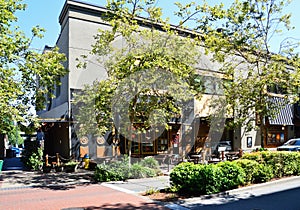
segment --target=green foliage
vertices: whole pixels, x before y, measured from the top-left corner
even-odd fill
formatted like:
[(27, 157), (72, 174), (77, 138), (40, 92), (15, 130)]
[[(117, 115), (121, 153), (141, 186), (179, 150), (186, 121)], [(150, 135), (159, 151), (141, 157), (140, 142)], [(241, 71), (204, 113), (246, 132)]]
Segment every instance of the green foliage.
[(266, 151), (262, 152), (259, 152), (246, 154), (241, 158), (244, 159), (254, 160), (261, 164), (265, 166), (262, 170), (263, 175), (265, 173), (270, 174), (270, 177), (264, 178), (267, 180), (274, 177), (275, 178), (279, 178), (284, 176), (299, 175), (300, 155), (300, 153), (294, 152), (284, 152), (278, 151), (274, 152), (270, 151)]
[(40, 171), (42, 169), (43, 163), (43, 150), (40, 148), (38, 148), (37, 152), (33, 152), (31, 156), (29, 158), (29, 167), (36, 171)]
[[(25, 10), (26, 6), (21, 0), (0, 0), (0, 6), (1, 10), (0, 21), (1, 25), (0, 30), (0, 102), (0, 132), (5, 134), (11, 132), (14, 127), (12, 122), (34, 121), (35, 117), (29, 110), (33, 106), (39, 110), (43, 108), (46, 101), (45, 96), (54, 97), (51, 93), (55, 85), (60, 85), (59, 78), (67, 73), (61, 62), (65, 61), (65, 56), (58, 52), (57, 48), (42, 54), (36, 51), (31, 48), (31, 43), (34, 38), (41, 38), (44, 30), (38, 26), (32, 29), (32, 35), (30, 38), (26, 37), (24, 32), (17, 27), (17, 18), (14, 14), (21, 10)], [(39, 83), (36, 82), (38, 77)]]
[(274, 175), (272, 167), (270, 165), (260, 164), (259, 163), (258, 173), (255, 179), (255, 183), (261, 183), (269, 181), (273, 178), (274, 178)]
[(176, 189), (179, 193), (195, 195), (206, 194), (210, 194), (220, 192), (222, 184), (221, 177), (221, 169), (216, 165), (211, 164), (207, 165), (196, 164), (190, 163), (182, 163), (174, 167), (170, 175), (170, 179), (171, 183), (173, 189)]
[(13, 145), (19, 145), (23, 144), (24, 140), (21, 136), (20, 133), (20, 128), (18, 126), (14, 126), (14, 127), (8, 134), (8, 139), (10, 144)]
[(279, 178), (284, 176), (299, 175), (300, 159), (300, 153), (294, 152), (276, 152), (264, 151), (262, 152), (248, 153), (243, 155), (242, 159), (230, 162), (229, 161), (221, 162), (215, 165), (211, 164), (206, 165), (190, 163), (182, 163), (173, 168), (170, 175), (171, 185), (172, 189), (178, 192), (192, 195), (196, 195), (216, 193), (236, 188), (243, 185), (255, 183), (260, 183), (269, 181), (274, 178)]
[(157, 160), (153, 157), (145, 157), (145, 158), (141, 160), (140, 164), (141, 166), (150, 168), (155, 169), (159, 169), (159, 164)]
[[(101, 182), (116, 181), (120, 181), (125, 180), (131, 178), (142, 178), (158, 176), (157, 175), (159, 172), (157, 167), (156, 169), (156, 163), (150, 159), (145, 161), (139, 162), (131, 165), (130, 166), (128, 157), (125, 156), (122, 160), (109, 163), (110, 164), (101, 164), (97, 165), (94, 176), (96, 181)], [(155, 167), (151, 168), (147, 166)]]
[(219, 166), (221, 173), (220, 179), (221, 177), (221, 190), (223, 191), (232, 189), (244, 184), (245, 182), (244, 178), (246, 174), (245, 173), (245, 172), (241, 166), (235, 162), (230, 162), (227, 161), (219, 163), (217, 165), (218, 168)]
[[(203, 39), (206, 53), (212, 57), (212, 61), (218, 61), (221, 67), (218, 69), (224, 73), (224, 78), (231, 82), (223, 83), (224, 93), (226, 100), (226, 106), (230, 114), (234, 114), (234, 121), (231, 126), (245, 126), (248, 130), (256, 128), (255, 120), (261, 121), (260, 128), (263, 135), (266, 128), (264, 122), (265, 117), (271, 117), (277, 114), (280, 109), (277, 104), (270, 102), (270, 97), (281, 95), (289, 96), (282, 99), (281, 106), (292, 104), (299, 99), (298, 92), (300, 81), (300, 74), (299, 70), (300, 58), (298, 52), (299, 42), (291, 37), (285, 37), (285, 33), (294, 28), (290, 23), (291, 14), (285, 14), (285, 8), (291, 2), (283, 0), (255, 0), (251, 1), (241, 0), (236, 0), (229, 3), (216, 3), (215, 5), (208, 3), (188, 3), (185, 5), (177, 3), (178, 10), (175, 14), (180, 18), (180, 23), (186, 26), (185, 24), (194, 25), (193, 31), (198, 32)], [(282, 37), (282, 42), (278, 41), (276, 43), (272, 41), (275, 38)], [(281, 89), (281, 92), (269, 92), (273, 89)]]
[(79, 164), (79, 162), (74, 161), (70, 161), (64, 164), (66, 166), (75, 166)]
[(157, 175), (155, 170), (152, 168), (147, 167), (142, 165), (139, 163), (135, 163), (131, 166), (130, 170), (131, 174), (130, 178), (136, 178), (134, 179), (140, 178), (153, 177)]
[(238, 159), (240, 160), (236, 160), (236, 163), (244, 170), (245, 174), (245, 184), (257, 183), (258, 182), (257, 179), (259, 173), (259, 169), (260, 165), (257, 161), (248, 159)]
[(245, 184), (260, 183), (268, 181), (274, 177), (273, 171), (271, 167), (264, 164), (261, 164), (254, 160), (244, 159), (238, 159), (240, 160), (236, 160), (236, 162), (245, 172)]
[(244, 153), (242, 157), (240, 158), (244, 159), (253, 160), (259, 163), (263, 163), (263, 159), (260, 152), (254, 152), (250, 153)]
[(145, 195), (150, 195), (161, 192), (157, 189), (150, 187), (152, 188), (147, 189), (145, 193)]
[(31, 141), (25, 140), (24, 143), (25, 149), (22, 151), (22, 155), (21, 159), (24, 164), (27, 167), (25, 168), (31, 169), (33, 168), (31, 163), (30, 158), (33, 156), (37, 158), (38, 160), (39, 149), (39, 145), (37, 141)]
[(95, 172), (95, 176), (94, 176), (96, 181), (100, 182), (104, 182), (115, 181), (123, 180), (123, 177), (117, 173), (119, 172), (114, 168), (104, 164), (99, 164), (101, 165), (97, 165)]
[[(110, 1), (106, 7), (111, 10), (106, 15), (106, 20), (112, 27), (112, 31), (104, 30), (99, 30), (95, 38), (96, 41), (91, 52), (95, 56), (103, 63), (110, 79), (94, 83), (92, 87), (86, 87), (84, 93), (80, 96), (76, 97), (75, 102), (82, 107), (91, 107), (78, 112), (77, 117), (81, 125), (81, 131), (83, 135), (89, 132), (98, 132), (102, 134), (111, 129), (111, 119), (114, 118), (111, 108), (120, 104), (128, 103), (127, 110), (119, 110), (122, 119), (129, 115), (130, 121), (142, 125), (137, 127), (142, 132), (155, 123), (165, 125), (169, 118), (175, 114), (180, 112), (180, 105), (187, 101), (188, 91), (193, 96), (201, 96), (193, 77), (196, 73), (195, 66), (199, 59), (200, 52), (197, 48), (199, 41), (197, 37), (182, 36), (175, 30), (171, 30), (167, 21), (162, 20), (160, 9), (156, 7), (154, 1), (144, 2), (146, 1)], [(141, 27), (136, 19), (141, 13), (145, 16), (149, 15), (149, 28)], [(173, 76), (173, 81), (166, 79), (160, 82), (162, 74), (155, 73), (155, 70), (160, 70), (168, 73)], [(122, 46), (118, 48), (115, 47), (121, 36), (124, 41)], [(159, 91), (158, 86), (152, 84), (163, 83), (165, 91)], [(158, 22), (164, 32), (156, 30), (155, 26)], [(128, 99), (128, 93), (134, 93), (134, 98)], [(83, 63), (79, 63), (79, 67), (85, 67), (84, 60)], [(130, 125), (125, 124), (119, 127), (124, 127), (128, 128)], [(96, 122), (98, 126), (95, 130), (94, 123), (89, 122)], [(120, 90), (116, 87), (123, 87), (127, 89)], [(135, 76), (138, 78), (133, 79), (129, 76)], [(118, 100), (112, 100), (115, 95)], [(124, 119), (121, 123), (127, 123)], [(188, 87), (183, 90), (182, 86)], [(143, 87), (138, 86), (142, 83)], [(144, 78), (147, 73), (147, 79)], [(86, 59), (85, 55), (82, 59)], [(155, 97), (148, 97), (151, 95)]]

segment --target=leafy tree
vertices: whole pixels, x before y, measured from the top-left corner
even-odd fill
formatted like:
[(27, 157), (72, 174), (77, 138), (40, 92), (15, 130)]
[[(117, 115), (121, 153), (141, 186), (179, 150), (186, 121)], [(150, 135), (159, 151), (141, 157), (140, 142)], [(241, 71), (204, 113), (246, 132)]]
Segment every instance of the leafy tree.
[(21, 136), (20, 133), (21, 132), (19, 127), (17, 126), (15, 126), (8, 134), (8, 139), (10, 144), (13, 145), (19, 145), (23, 144), (24, 140)]
[[(274, 117), (279, 109), (278, 104), (271, 103), (271, 97), (281, 96), (282, 106), (298, 101), (298, 90), (300, 82), (299, 65), (299, 56), (295, 50), (298, 45), (291, 39), (286, 38), (279, 45), (278, 52), (274, 52), (274, 46), (270, 47), (272, 39), (280, 34), (293, 28), (290, 24), (290, 14), (283, 14), (283, 9), (291, 1), (275, 0), (254, 0), (248, 1), (240, 0), (232, 1), (226, 5), (222, 3), (212, 6), (204, 1), (200, 4), (191, 1), (185, 5), (176, 3), (179, 9), (175, 13), (180, 19), (178, 26), (172, 26), (166, 21), (162, 19), (162, 10), (155, 6), (155, 1), (108, 1), (107, 7), (111, 12), (107, 14), (107, 20), (112, 26), (112, 31), (101, 31), (95, 36), (96, 42), (91, 53), (99, 56), (104, 61), (109, 79), (98, 84), (97, 91), (91, 94), (97, 97), (89, 97), (95, 105), (92, 109), (96, 116), (98, 127), (102, 131), (109, 129), (108, 119), (114, 118), (110, 109), (116, 102), (122, 102), (122, 94), (120, 94), (120, 101), (114, 101), (111, 96), (115, 94), (122, 81), (130, 75), (144, 70), (158, 67), (171, 72), (184, 81), (188, 81), (188, 86), (194, 95), (201, 94), (201, 83), (195, 83), (195, 72), (194, 65), (199, 57), (197, 45), (204, 47), (206, 54), (212, 55), (212, 60), (220, 64), (220, 69), (212, 69), (223, 72), (225, 81), (223, 85), (227, 111), (234, 117), (233, 126), (244, 126), (248, 131), (260, 125), (262, 145), (266, 127), (266, 117)], [(131, 122), (136, 122), (140, 119), (147, 129), (151, 122), (147, 122), (152, 111), (161, 108), (166, 109), (168, 114), (179, 113), (178, 106), (174, 105), (174, 98), (165, 95), (153, 88), (142, 90), (131, 102), (129, 113)], [(151, 109), (141, 110), (146, 104), (136, 103), (141, 100), (141, 96), (150, 95), (159, 96), (152, 98), (148, 104)], [(122, 36), (123, 44), (121, 48), (116, 48), (116, 40), (120, 40)], [(275, 88), (283, 90), (278, 94), (272, 94), (270, 90)], [(127, 90), (136, 91), (134, 86), (127, 85)], [(186, 37), (178, 36), (178, 27)], [(158, 98), (164, 98), (164, 103), (158, 102)], [(184, 34), (185, 28), (189, 28), (188, 33)], [(147, 21), (138, 17), (148, 17)], [(144, 115), (149, 117), (144, 118), (138, 118)], [(146, 25), (148, 29), (141, 27)], [(125, 93), (124, 98), (129, 97)]]
[[(198, 61), (200, 53), (197, 47), (199, 42), (198, 37), (191, 37), (190, 33), (179, 34), (178, 28), (171, 26), (167, 21), (162, 19), (161, 9), (155, 6), (155, 1), (134, 1), (108, 1), (107, 7), (109, 11), (104, 19), (112, 26), (112, 30), (100, 30), (96, 36), (91, 54), (98, 56), (100, 62), (103, 62), (108, 76), (107, 80), (95, 82), (92, 86), (86, 87), (84, 93), (77, 96), (77, 102), (82, 105), (79, 109), (77, 118), (81, 124), (80, 128), (83, 136), (89, 133), (104, 133), (114, 125), (121, 134), (130, 136), (134, 130), (144, 133), (154, 128), (154, 125), (160, 124), (163, 130), (167, 126), (166, 122), (174, 115), (188, 109), (189, 100), (193, 100), (194, 96), (201, 97), (201, 93), (198, 91), (200, 84), (195, 81), (195, 65)], [(79, 67), (85, 66), (84, 62), (80, 63)], [(187, 111), (186, 116), (194, 114)], [(97, 130), (95, 126), (92, 122), (97, 122)], [(140, 19), (140, 15), (148, 19)], [(130, 119), (126, 120), (128, 115)]]
[[(1, 11), (0, 20), (0, 102), (0, 133), (6, 134), (14, 128), (14, 122), (30, 121), (34, 119), (34, 115), (30, 109), (35, 106), (37, 110), (42, 109), (46, 101), (45, 96), (54, 97), (51, 93), (55, 85), (59, 85), (59, 78), (67, 73), (66, 69), (61, 64), (65, 60), (65, 56), (59, 53), (57, 48), (42, 54), (32, 49), (31, 45), (33, 38), (42, 38), (42, 34), (45, 30), (37, 26), (32, 29), (32, 37), (26, 37), (24, 32), (17, 27), (17, 18), (14, 14), (18, 11), (26, 9), (26, 5), (20, 0), (0, 0), (0, 7)], [(37, 78), (39, 82), (37, 83)]]
[[(272, 103), (272, 97), (277, 96), (281, 97), (281, 106), (295, 103), (298, 99), (298, 90), (300, 82), (299, 63), (299, 51), (294, 50), (299, 46), (296, 40), (288, 37), (279, 43), (274, 43), (272, 40), (281, 36), (286, 32), (294, 28), (290, 24), (291, 14), (284, 14), (284, 8), (291, 2), (283, 0), (237, 0), (225, 5), (223, 3), (212, 6), (206, 3), (201, 4), (191, 3), (186, 5), (178, 4), (179, 10), (176, 14), (184, 20), (183, 24), (189, 22), (189, 24), (195, 26), (194, 31), (200, 33), (203, 38), (206, 48), (206, 53), (212, 53), (214, 61), (220, 62), (221, 66), (220, 70), (230, 82), (224, 83), (224, 90), (226, 98), (226, 104), (234, 117), (234, 126), (245, 126), (248, 131), (253, 128), (259, 126), (261, 131), (262, 143), (262, 147), (266, 126), (266, 117), (274, 117), (279, 110), (278, 104)], [(272, 94), (272, 89), (281, 90), (276, 94)], [(275, 44), (278, 44), (278, 52), (275, 51)]]

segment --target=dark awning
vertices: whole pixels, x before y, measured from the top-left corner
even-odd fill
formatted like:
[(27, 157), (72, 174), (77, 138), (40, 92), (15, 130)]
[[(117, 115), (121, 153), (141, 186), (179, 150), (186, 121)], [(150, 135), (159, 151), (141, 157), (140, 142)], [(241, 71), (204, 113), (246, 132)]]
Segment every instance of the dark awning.
[(271, 97), (271, 103), (277, 107), (279, 109), (274, 117), (269, 117), (269, 123), (272, 125), (294, 125), (293, 122), (293, 105), (291, 104), (285, 104), (284, 99), (285, 101), (285, 99), (277, 97), (273, 97), (272, 99)]
[(62, 121), (68, 122), (68, 120), (66, 120), (66, 118), (68, 115), (68, 102), (66, 102), (46, 112), (41, 113), (38, 117), (40, 122), (64, 122)]

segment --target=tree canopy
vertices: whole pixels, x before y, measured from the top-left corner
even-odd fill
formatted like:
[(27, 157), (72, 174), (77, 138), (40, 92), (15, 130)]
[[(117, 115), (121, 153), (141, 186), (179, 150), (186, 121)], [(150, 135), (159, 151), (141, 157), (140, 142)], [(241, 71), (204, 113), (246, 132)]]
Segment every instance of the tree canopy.
[[(223, 85), (226, 106), (230, 116), (234, 117), (233, 126), (245, 126), (249, 130), (260, 126), (261, 130), (265, 130), (266, 117), (273, 117), (280, 109), (269, 101), (271, 97), (281, 97), (283, 101), (282, 106), (289, 103), (295, 103), (298, 99), (298, 92), (300, 81), (299, 65), (298, 44), (285, 37), (279, 45), (278, 52), (274, 52), (275, 47), (270, 45), (272, 39), (278, 34), (293, 29), (290, 23), (291, 14), (284, 14), (283, 9), (291, 1), (279, 0), (238, 0), (212, 5), (204, 1), (200, 3), (190, 2), (186, 4), (176, 3), (178, 10), (173, 12), (180, 20), (178, 25), (172, 25), (162, 18), (162, 9), (156, 6), (156, 1), (150, 0), (146, 1), (130, 0), (118, 1), (110, 0), (106, 6), (110, 11), (106, 19), (112, 27), (112, 31), (100, 31), (95, 37), (97, 42), (93, 47), (92, 53), (107, 59), (106, 66), (109, 77), (108, 81), (101, 81), (94, 97), (97, 111), (97, 121), (101, 128), (101, 120), (108, 121), (103, 116), (113, 118), (107, 108), (112, 106), (111, 96), (117, 88), (120, 81), (135, 72), (155, 67), (166, 69), (174, 74), (184, 81), (194, 81), (188, 82), (192, 95), (201, 94), (201, 84), (194, 83), (195, 64), (198, 58), (196, 45), (204, 47), (205, 53), (212, 56), (212, 61), (220, 63), (220, 68), (211, 70), (223, 73), (225, 81)], [(125, 39), (125, 45), (118, 49), (112, 43), (119, 37)], [(188, 34), (192, 36), (183, 38), (179, 35), (178, 31)], [(131, 115), (137, 111), (132, 103)], [(141, 28), (147, 24), (147, 29)], [(281, 91), (274, 92), (274, 88)], [(148, 19), (140, 19), (141, 16)], [(155, 103), (154, 107), (161, 103)], [(254, 124), (259, 120), (260, 124)]]
[(14, 122), (29, 122), (35, 119), (34, 113), (30, 110), (35, 107), (38, 110), (42, 109), (46, 101), (46, 96), (54, 97), (51, 92), (56, 84), (59, 85), (59, 78), (67, 73), (67, 70), (63, 67), (62, 63), (65, 59), (64, 55), (58, 52), (58, 47), (44, 53), (38, 52), (30, 47), (34, 38), (43, 38), (42, 32), (46, 31), (38, 26), (32, 28), (32, 37), (26, 37), (25, 33), (19, 29), (17, 19), (15, 13), (26, 9), (26, 5), (20, 0), (0, 0), (0, 7), (1, 11), (0, 20), (0, 103), (0, 133), (4, 134), (10, 132), (14, 126)]
[[(194, 66), (198, 61), (200, 54), (197, 48), (199, 40), (188, 33), (180, 34), (176, 27), (171, 26), (167, 21), (162, 19), (161, 9), (154, 6), (154, 1), (109, 1), (107, 7), (109, 11), (104, 19), (112, 26), (112, 30), (100, 30), (95, 37), (95, 42), (91, 53), (97, 56), (100, 62), (104, 62), (108, 76), (107, 80), (97, 82), (93, 85), (86, 88), (83, 94), (76, 99), (81, 104), (86, 104), (81, 107), (77, 118), (81, 124), (81, 131), (85, 134), (92, 131), (96, 131), (95, 126), (90, 126), (92, 121), (97, 122), (97, 132), (104, 133), (112, 128), (112, 123), (125, 135), (131, 125), (142, 132), (153, 128), (160, 123), (163, 130), (172, 116), (179, 114), (184, 110), (188, 109), (188, 101), (196, 96), (201, 97), (201, 93), (197, 91), (201, 85), (195, 81), (196, 70)], [(142, 15), (147, 18), (137, 18)]]
[[(277, 114), (279, 110), (287, 104), (292, 104), (298, 101), (300, 79), (299, 64), (299, 42), (292, 37), (286, 36), (285, 33), (293, 29), (290, 22), (291, 14), (284, 14), (284, 8), (291, 2), (287, 0), (252, 0), (248, 1), (236, 0), (211, 6), (206, 3), (200, 4), (192, 3), (184, 5), (178, 4), (179, 11), (177, 15), (194, 26), (193, 30), (200, 33), (203, 38), (206, 52), (214, 55), (212, 59), (220, 62), (221, 66), (220, 70), (230, 82), (224, 83), (224, 90), (226, 98), (226, 103), (234, 119), (234, 126), (245, 126), (247, 131), (258, 126), (265, 132), (266, 117), (273, 117)], [(281, 105), (272, 103), (271, 97), (277, 97), (281, 98)], [(278, 41), (278, 37), (283, 37), (282, 42)], [(277, 42), (271, 41), (276, 38)]]

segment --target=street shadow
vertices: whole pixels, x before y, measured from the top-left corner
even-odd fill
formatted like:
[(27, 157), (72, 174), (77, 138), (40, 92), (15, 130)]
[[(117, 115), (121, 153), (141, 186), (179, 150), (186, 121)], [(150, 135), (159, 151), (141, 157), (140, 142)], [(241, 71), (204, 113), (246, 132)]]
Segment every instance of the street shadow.
[(90, 210), (109, 210), (114, 209), (131, 210), (143, 209), (152, 210), (168, 210), (170, 209), (163, 206), (161, 206), (155, 203), (142, 203), (137, 206), (134, 205), (129, 203), (121, 203), (119, 204), (113, 205), (109, 204), (105, 204), (100, 206), (79, 207), (75, 207), (62, 209), (63, 210), (75, 209)]
[[(247, 209), (251, 209), (276, 210), (291, 210), (300, 209), (299, 204), (299, 200), (300, 188), (295, 188), (293, 189), (285, 190), (278, 192), (268, 194), (259, 196), (255, 196), (250, 193), (243, 195), (235, 195), (221, 194), (214, 197), (203, 197), (199, 203), (196, 202), (192, 204), (184, 201), (176, 202), (180, 205), (189, 209), (214, 210), (224, 210)], [(210, 199), (215, 199), (214, 202), (209, 202)]]
[(2, 174), (2, 182), (6, 182), (10, 184), (8, 185), (13, 188), (17, 188), (18, 186), (27, 187), (47, 189), (54, 190), (67, 190), (72, 189), (78, 186), (86, 186), (91, 185), (96, 183), (93, 178), (93, 171), (88, 171), (83, 169), (77, 172), (68, 173), (64, 172), (52, 172), (48, 173), (34, 172), (28, 172), (24, 171), (20, 172), (14, 171), (8, 171)]

